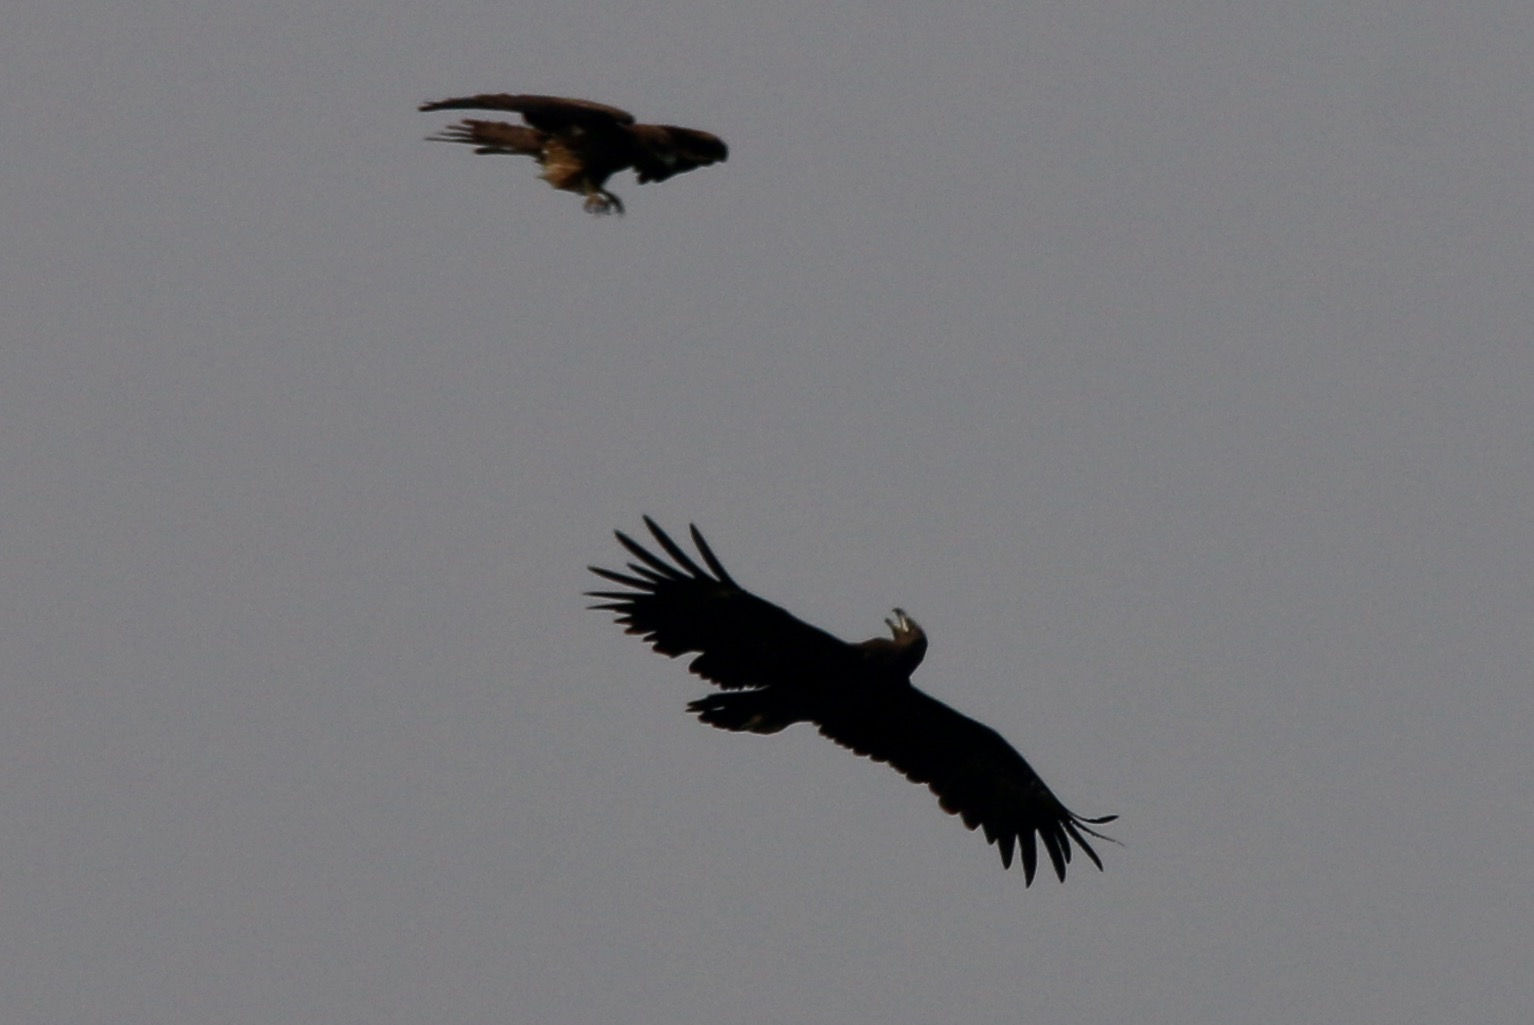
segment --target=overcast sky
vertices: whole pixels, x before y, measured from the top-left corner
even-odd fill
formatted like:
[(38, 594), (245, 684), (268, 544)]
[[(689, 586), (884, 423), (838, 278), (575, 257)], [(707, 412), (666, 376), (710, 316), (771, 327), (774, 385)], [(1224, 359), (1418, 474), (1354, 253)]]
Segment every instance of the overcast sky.
[[(116, 4), (90, 0), (9, 10), (0, 46), (5, 121), (0, 429), (0, 1019), (20, 1025), (784, 1023), (1513, 1023), (1534, 1007), (1534, 286), (1534, 9), (1527, 2), (1377, 3), (663, 2)], [(679, 532), (696, 520), (739, 582), (850, 641), (875, 635), (898, 603), (931, 635), (917, 684), (1008, 736), (1075, 811), (1119, 815), (1104, 861), (1030, 887), (923, 790), (799, 727), (770, 738), (710, 731), (683, 712), (707, 687), (585, 607), (586, 565), (623, 559), (610, 533), (647, 513)], [(517, 160), (421, 141), (453, 116), (416, 113), (418, 102), (490, 90), (583, 96), (725, 137), (731, 160), (655, 186), (614, 179), (629, 216), (595, 219)]]

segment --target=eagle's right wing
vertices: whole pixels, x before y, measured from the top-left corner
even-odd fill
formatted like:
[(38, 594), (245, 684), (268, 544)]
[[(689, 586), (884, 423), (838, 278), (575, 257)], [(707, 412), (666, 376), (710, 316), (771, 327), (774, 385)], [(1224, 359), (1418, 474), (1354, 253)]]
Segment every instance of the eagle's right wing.
[(673, 657), (696, 652), (689, 670), (720, 687), (734, 689), (780, 686), (797, 689), (830, 681), (856, 668), (857, 649), (741, 588), (726, 571), (695, 526), (690, 534), (707, 568), (701, 567), (648, 516), (645, 524), (672, 562), (650, 552), (623, 532), (615, 532), (620, 543), (639, 561), (628, 564), (626, 573), (592, 566), (590, 571), (629, 590), (588, 592), (588, 596), (605, 600), (592, 608), (614, 612), (628, 633), (640, 635), (657, 651)]
[(1117, 817), (1084, 818), (1073, 813), (1055, 795), (1020, 753), (996, 731), (911, 686), (883, 692), (875, 702), (824, 706), (815, 718), (821, 733), (856, 753), (890, 765), (913, 782), (929, 785), (945, 811), (958, 816), (969, 829), (980, 828), (988, 842), (998, 845), (1004, 867), (1010, 868), (1015, 850), (1020, 851), (1026, 885), (1033, 881), (1039, 860), (1038, 845), (1042, 846), (1057, 876), (1063, 882), (1075, 843), (1100, 870), (1103, 864), (1086, 836), (1112, 840), (1092, 828)]

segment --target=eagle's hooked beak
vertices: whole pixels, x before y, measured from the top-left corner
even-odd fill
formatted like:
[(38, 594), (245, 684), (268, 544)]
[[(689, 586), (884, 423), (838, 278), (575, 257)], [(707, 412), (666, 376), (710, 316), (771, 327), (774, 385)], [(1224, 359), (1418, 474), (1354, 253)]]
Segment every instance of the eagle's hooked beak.
[(914, 625), (904, 610), (897, 607), (893, 609), (895, 619), (886, 619), (885, 621), (895, 637), (899, 638), (902, 634), (910, 631)]

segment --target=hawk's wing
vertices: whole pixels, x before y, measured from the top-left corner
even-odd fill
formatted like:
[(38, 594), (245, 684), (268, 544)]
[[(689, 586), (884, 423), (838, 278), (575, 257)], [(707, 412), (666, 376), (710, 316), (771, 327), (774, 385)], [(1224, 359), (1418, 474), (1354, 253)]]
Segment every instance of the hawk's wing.
[(482, 94), (474, 96), (424, 103), (418, 108), (422, 111), (458, 109), (499, 110), (520, 113), (528, 124), (542, 131), (558, 134), (567, 134), (574, 130), (609, 131), (635, 123), (633, 115), (618, 108), (586, 100), (527, 94)]

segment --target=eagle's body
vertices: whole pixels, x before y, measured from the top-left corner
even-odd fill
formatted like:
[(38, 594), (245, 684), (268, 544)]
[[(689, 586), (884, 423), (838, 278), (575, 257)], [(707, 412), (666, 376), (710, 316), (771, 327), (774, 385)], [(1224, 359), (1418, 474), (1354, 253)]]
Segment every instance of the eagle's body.
[(627, 111), (591, 101), (534, 95), (487, 94), (420, 104), (420, 111), (453, 109), (504, 110), (521, 114), (526, 125), (468, 119), (447, 127), (429, 139), (469, 144), (482, 154), (512, 154), (533, 156), (544, 169), (542, 177), (557, 189), (584, 196), (586, 209), (592, 213), (623, 212), (622, 200), (604, 187), (613, 174), (632, 167), (641, 183), (663, 181), (675, 175), (727, 159), (728, 149), (721, 139), (707, 132), (672, 125), (640, 124)]
[(926, 633), (899, 608), (887, 622), (893, 635), (848, 645), (736, 585), (695, 527), (690, 533), (707, 569), (701, 567), (647, 516), (645, 522), (670, 563), (619, 531), (616, 538), (640, 562), (628, 563), (628, 573), (592, 567), (592, 572), (629, 590), (589, 592), (632, 633), (640, 635), (657, 651), (670, 656), (697, 653), (688, 668), (723, 690), (692, 702), (687, 707), (703, 721), (725, 730), (774, 733), (796, 722), (813, 722), (821, 733), (858, 754), (888, 763), (914, 782), (929, 784), (945, 809), (998, 845), (1004, 866), (1010, 867), (1015, 847), (1021, 852), (1026, 883), (1032, 883), (1038, 859), (1035, 841), (1041, 842), (1058, 877), (1063, 881), (1074, 841), (1100, 869), (1103, 865), (1085, 835), (1108, 839), (1090, 827), (1116, 818), (1082, 819), (1061, 803), (1017, 751), (992, 729), (963, 715), (915, 688), (909, 678), (927, 652)]

